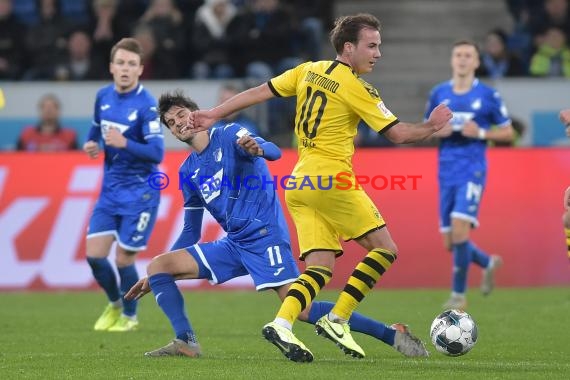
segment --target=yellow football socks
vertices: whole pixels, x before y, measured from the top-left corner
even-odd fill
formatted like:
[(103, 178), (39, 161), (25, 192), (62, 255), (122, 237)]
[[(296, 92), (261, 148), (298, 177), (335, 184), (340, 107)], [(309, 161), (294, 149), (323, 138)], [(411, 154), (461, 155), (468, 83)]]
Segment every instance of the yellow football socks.
[(378, 248), (370, 251), (366, 256), (356, 267), (344, 288), (331, 312), (343, 320), (348, 321), (352, 313), (370, 290), (374, 287), (379, 278), (388, 270), (396, 258), (396, 254), (388, 250)]

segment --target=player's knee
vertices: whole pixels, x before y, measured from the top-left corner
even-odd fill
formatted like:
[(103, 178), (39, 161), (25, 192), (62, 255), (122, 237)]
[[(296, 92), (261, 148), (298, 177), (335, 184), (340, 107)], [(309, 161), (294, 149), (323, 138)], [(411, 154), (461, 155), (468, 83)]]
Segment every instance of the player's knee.
[(566, 211), (563, 215), (562, 219), (564, 227), (565, 228), (570, 229), (570, 211)]
[(153, 258), (147, 266), (147, 275), (151, 276), (152, 275), (159, 273), (169, 273), (168, 268), (170, 267), (169, 262), (170, 261), (168, 257), (163, 254)]

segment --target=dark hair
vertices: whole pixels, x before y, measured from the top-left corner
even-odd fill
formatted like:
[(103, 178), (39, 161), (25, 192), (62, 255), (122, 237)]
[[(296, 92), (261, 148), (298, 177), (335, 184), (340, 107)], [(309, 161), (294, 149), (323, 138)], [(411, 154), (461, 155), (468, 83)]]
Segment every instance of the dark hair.
[(466, 39), (461, 39), (463, 40), (457, 40), (452, 46), (452, 50), (456, 47), (465, 45), (474, 47), (477, 53), (478, 57), (482, 56), (481, 55), (479, 47), (474, 41)]
[(356, 44), (358, 41), (360, 31), (367, 28), (380, 31), (381, 27), (380, 21), (373, 15), (366, 13), (361, 13), (359, 14), (346, 16), (342, 16), (336, 19), (334, 23), (334, 26), (330, 33), (330, 41), (338, 54), (342, 53), (345, 43), (350, 42)]
[(38, 108), (42, 108), (41, 107), (46, 101), (50, 101), (54, 103), (58, 109), (61, 109), (61, 103), (59, 99), (55, 94), (51, 93), (46, 93), (48, 94), (43, 95), (38, 102)]
[(502, 43), (505, 48), (506, 46), (508, 41), (508, 37), (506, 32), (501, 28), (495, 28), (488, 31), (487, 36), (492, 35), (494, 35), (498, 37)]
[(187, 108), (191, 111), (195, 111), (199, 109), (196, 103), (190, 98), (185, 96), (182, 90), (176, 89), (175, 91), (163, 93), (159, 98), (158, 102), (158, 106), (159, 114), (161, 122), (169, 128), (168, 125), (164, 119), (164, 115), (173, 107), (180, 107)]
[(112, 48), (110, 54), (110, 58), (111, 62), (112, 62), (116, 53), (119, 49), (122, 49), (139, 55), (142, 64), (144, 57), (144, 53), (141, 45), (137, 39), (133, 38), (123, 38), (115, 44)]

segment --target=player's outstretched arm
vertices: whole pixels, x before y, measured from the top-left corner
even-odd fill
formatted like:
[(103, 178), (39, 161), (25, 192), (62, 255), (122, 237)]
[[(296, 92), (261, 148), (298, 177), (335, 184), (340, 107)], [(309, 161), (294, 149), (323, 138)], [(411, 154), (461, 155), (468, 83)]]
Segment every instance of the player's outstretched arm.
[(452, 112), (445, 104), (440, 104), (433, 109), (427, 121), (415, 124), (403, 122), (401, 122), (388, 130), (385, 135), (391, 142), (399, 144), (411, 143), (423, 140), (445, 127), (452, 118)]
[(253, 105), (263, 102), (275, 96), (267, 83), (258, 86), (244, 91), (232, 97), (216, 107), (209, 110), (200, 110), (193, 112), (190, 121), (191, 128), (193, 128), (196, 132), (209, 129), (217, 120), (224, 118), (231, 114)]
[(279, 159), (281, 156), (281, 151), (273, 142), (266, 141), (259, 137), (255, 138), (249, 135), (244, 135), (237, 140), (237, 144), (241, 146), (246, 152), (252, 156), (261, 156), (267, 160), (272, 161)]

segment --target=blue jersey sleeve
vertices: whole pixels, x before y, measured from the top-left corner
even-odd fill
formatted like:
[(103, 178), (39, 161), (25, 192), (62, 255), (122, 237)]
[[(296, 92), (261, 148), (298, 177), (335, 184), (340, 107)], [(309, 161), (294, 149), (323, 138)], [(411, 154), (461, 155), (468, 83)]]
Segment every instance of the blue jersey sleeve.
[(202, 207), (198, 208), (191, 208), (185, 209), (184, 222), (184, 226), (182, 231), (178, 238), (170, 250), (176, 250), (185, 248), (191, 246), (195, 244), (199, 241), (200, 237), (201, 226), (203, 217), (203, 208)]
[(491, 111), (491, 123), (498, 126), (505, 126), (511, 123), (507, 109), (498, 91), (494, 91), (492, 94), (492, 98), (491, 102), (492, 106)]
[(249, 135), (255, 139), (262, 149), (263, 149), (264, 153), (262, 157), (266, 159), (271, 161), (279, 159), (281, 156), (281, 150), (274, 143), (266, 141), (261, 137), (256, 135), (244, 127), (238, 124), (234, 123), (227, 126), (223, 128), (229, 138), (229, 139), (233, 140), (233, 144), (238, 154), (244, 157), (252, 157), (251, 155), (235, 142), (240, 138), (245, 135)]
[(142, 160), (153, 162), (158, 164), (163, 160), (164, 154), (164, 143), (161, 125), (159, 119), (157, 112), (156, 104), (150, 104), (142, 107), (140, 114), (142, 115), (143, 133), (146, 143), (141, 143), (128, 139), (127, 142), (126, 150)]
[(100, 143), (102, 135), (100, 123), (100, 91), (96, 97), (93, 114), (93, 118), (92, 125), (88, 133), (86, 141), (94, 141)]
[(281, 151), (274, 143), (266, 141), (262, 138), (260, 137), (256, 137), (256, 139), (258, 143), (263, 150), (264, 153), (262, 157), (270, 161), (273, 161), (278, 159), (281, 158)]
[(201, 200), (194, 190), (187, 188), (183, 188), (185, 214), (184, 217), (184, 226), (182, 231), (177, 240), (172, 247), (172, 250), (181, 249), (196, 244), (199, 240), (201, 236), (201, 230), (204, 208)]

